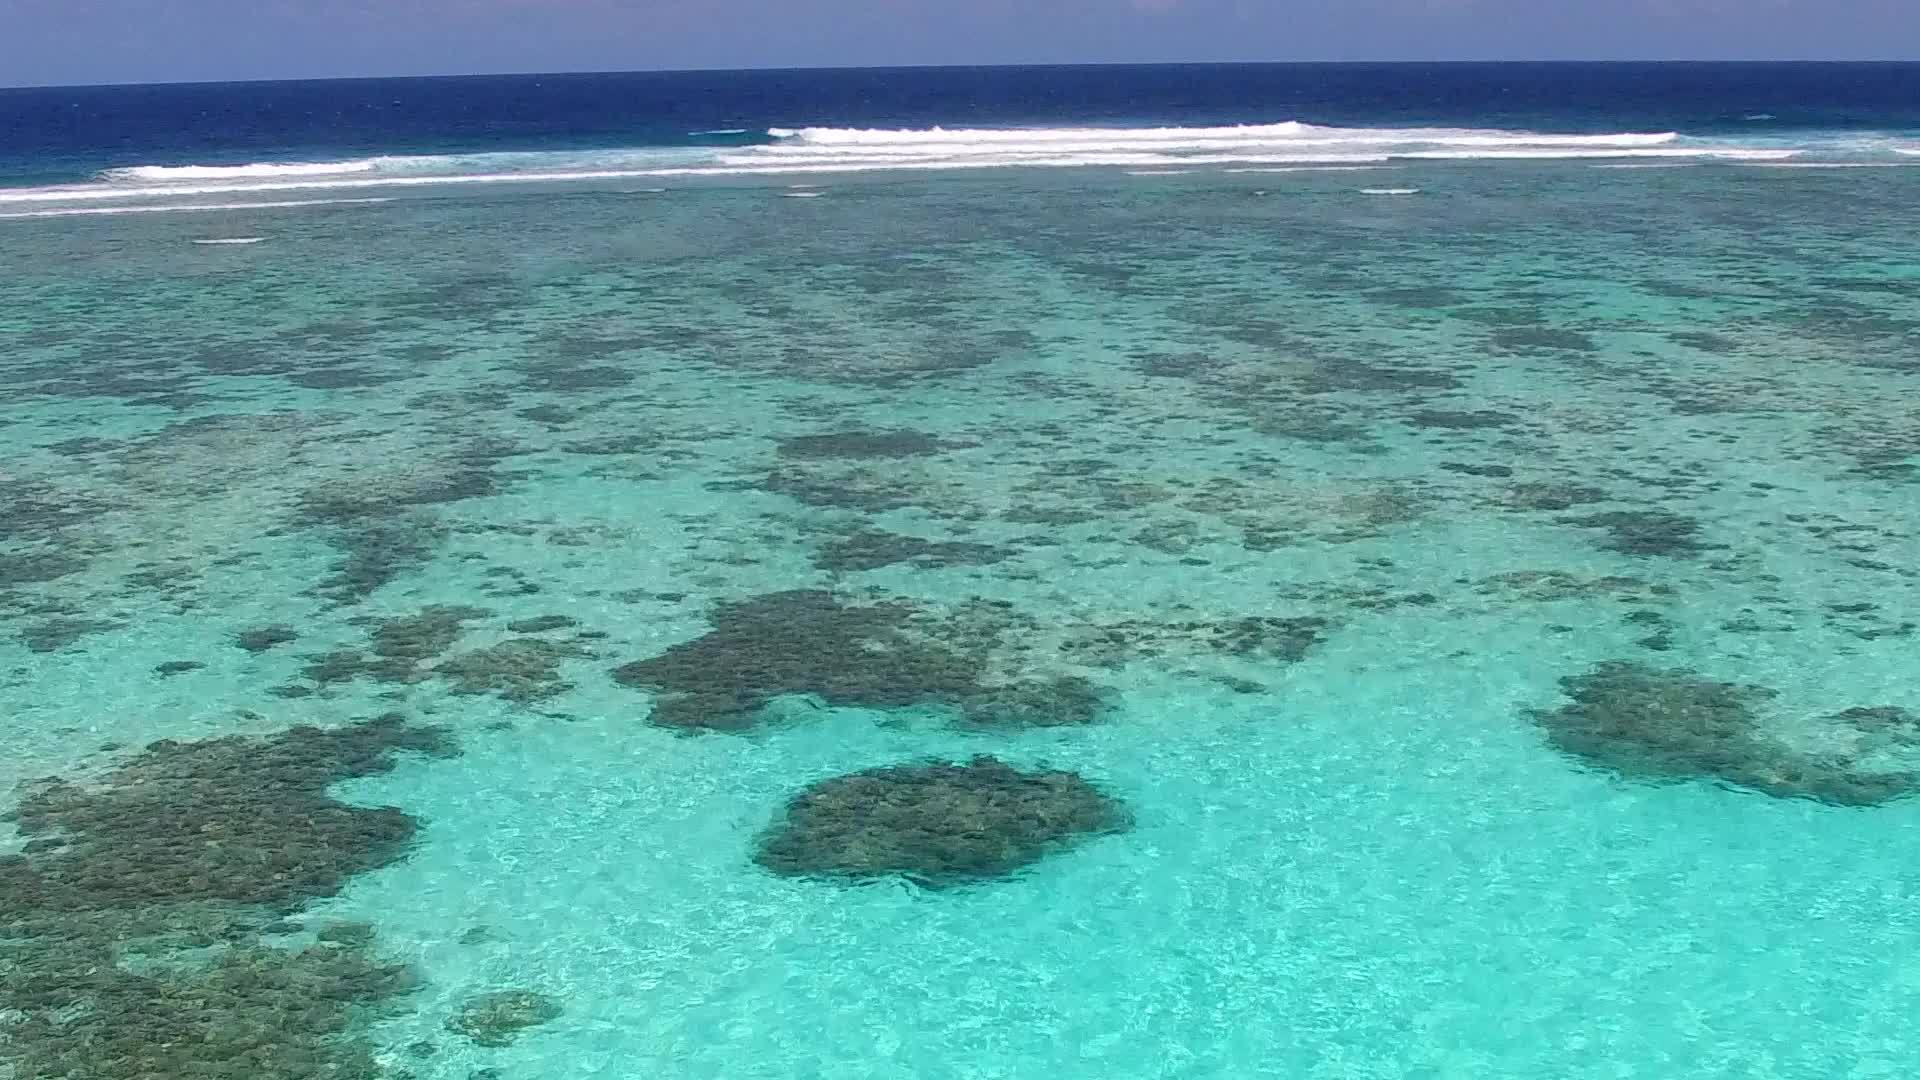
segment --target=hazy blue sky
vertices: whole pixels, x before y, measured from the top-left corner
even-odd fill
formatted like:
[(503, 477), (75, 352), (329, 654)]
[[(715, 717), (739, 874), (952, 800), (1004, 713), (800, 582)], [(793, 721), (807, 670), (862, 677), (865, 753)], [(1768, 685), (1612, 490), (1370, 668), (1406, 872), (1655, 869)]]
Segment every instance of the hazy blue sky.
[(1210, 60), (1687, 58), (1920, 58), (1920, 0), (0, 0), (0, 85), (385, 74), (707, 67)]

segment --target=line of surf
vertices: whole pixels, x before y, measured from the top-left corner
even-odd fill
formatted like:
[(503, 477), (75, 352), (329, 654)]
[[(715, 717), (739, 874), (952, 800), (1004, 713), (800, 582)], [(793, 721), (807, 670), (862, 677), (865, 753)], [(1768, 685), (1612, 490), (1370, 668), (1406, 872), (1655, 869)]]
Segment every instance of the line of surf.
[[(435, 155), (394, 155), (327, 161), (274, 161), (239, 164), (138, 165), (108, 170), (89, 183), (0, 190), (0, 205), (57, 205), (272, 193), (330, 192), (468, 185), (582, 183), (644, 179), (1089, 167), (1133, 169), (1362, 167), (1426, 161), (1618, 161), (1742, 162), (1852, 160), (1920, 154), (1909, 136), (1881, 132), (1837, 141), (1832, 132), (1746, 140), (1686, 136), (1675, 132), (1564, 133), (1452, 127), (1352, 128), (1289, 122), (1226, 126), (1059, 127), (882, 129), (822, 127), (773, 128), (761, 133), (736, 128), (702, 132), (732, 140), (693, 146), (643, 146)], [(744, 145), (735, 137), (743, 133), (767, 140)]]
[(398, 176), (344, 176), (241, 182), (134, 186), (100, 185), (0, 190), (0, 204), (89, 202), (184, 196), (474, 185), (587, 182), (651, 178), (761, 176), (919, 171), (952, 171), (1015, 168), (1249, 166), (1254, 165), (1299, 166), (1382, 164), (1397, 160), (1539, 160), (1640, 157), (1719, 158), (1738, 160), (1773, 160), (1791, 158), (1795, 152), (1781, 150), (1648, 148), (1635, 150), (1513, 149), (1487, 154), (1458, 151), (1411, 151), (1389, 155), (1216, 154), (1183, 156), (1151, 154), (1004, 155), (910, 160), (874, 159), (791, 161), (729, 156), (709, 165), (650, 168)]
[(1157, 143), (1203, 144), (1212, 143), (1266, 144), (1275, 142), (1338, 141), (1376, 143), (1443, 142), (1455, 143), (1638, 147), (1670, 144), (1681, 137), (1675, 132), (1576, 134), (1538, 133), (1492, 129), (1433, 128), (1348, 128), (1289, 121), (1271, 124), (1204, 127), (1109, 127), (985, 129), (973, 128), (877, 129), (812, 127), (768, 129), (779, 145), (817, 147), (883, 147), (936, 145), (959, 148), (1041, 142), (1052, 145), (1093, 144), (1112, 146)]
[(391, 199), (373, 197), (369, 198), (319, 199), (159, 205), (96, 207), (72, 207), (27, 211), (0, 212), (0, 220), (81, 216), (96, 216), (144, 213), (180, 213), (278, 209), (334, 205), (387, 203)]
[(335, 162), (255, 163), (240, 165), (186, 165), (178, 166), (146, 165), (103, 170), (98, 178), (107, 182), (184, 182), (218, 180), (243, 180), (257, 178), (298, 177), (346, 175), (373, 172), (386, 162), (402, 160), (393, 158), (370, 158)]

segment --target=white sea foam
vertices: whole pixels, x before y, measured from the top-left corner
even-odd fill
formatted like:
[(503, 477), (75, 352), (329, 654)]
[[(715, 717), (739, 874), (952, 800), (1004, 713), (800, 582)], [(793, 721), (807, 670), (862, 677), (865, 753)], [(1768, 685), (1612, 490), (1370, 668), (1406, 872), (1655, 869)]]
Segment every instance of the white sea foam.
[(1741, 162), (1748, 167), (1778, 169), (1824, 170), (1839, 169), (1877, 169), (1914, 167), (1902, 162)]
[[(457, 155), (380, 156), (336, 161), (265, 162), (237, 165), (145, 165), (111, 170), (90, 183), (0, 191), (0, 203), (53, 206), (169, 200), (184, 196), (230, 196), (503, 184), (576, 183), (693, 178), (819, 176), (864, 173), (1096, 167), (1159, 173), (1204, 169), (1286, 171), (1383, 167), (1414, 161), (1714, 161), (1857, 160), (1920, 152), (1910, 139), (1874, 133), (1813, 134), (1794, 142), (1775, 136), (1754, 140), (1686, 137), (1673, 132), (1555, 133), (1466, 128), (1342, 128), (1292, 122), (1204, 127), (935, 128), (902, 130), (814, 127), (769, 130), (762, 144), (499, 152)], [(750, 134), (736, 129), (713, 129), (702, 134)]]
[(1413, 195), (1421, 193), (1421, 189), (1417, 188), (1362, 188), (1359, 192), (1366, 195), (1387, 196), (1396, 196)]
[(1691, 158), (1745, 160), (1778, 160), (1796, 157), (1798, 150), (1732, 147), (1668, 148), (1605, 150), (1561, 148), (1506, 147), (1471, 150), (1438, 149), (1409, 151), (1396, 156), (1419, 160), (1572, 160), (1602, 158)]
[(150, 165), (105, 170), (100, 175), (101, 180), (163, 182), (343, 175), (372, 172), (386, 159), (371, 158), (350, 161), (307, 163), (258, 163), (234, 166), (166, 166)]
[(1014, 145), (1040, 142), (1053, 146), (1088, 144), (1107, 146), (1154, 144), (1192, 145), (1213, 143), (1252, 144), (1332, 142), (1377, 144), (1423, 142), (1495, 145), (1507, 144), (1630, 147), (1668, 144), (1679, 139), (1678, 133), (1546, 134), (1494, 130), (1431, 128), (1398, 129), (1336, 128), (1290, 121), (1274, 124), (1219, 127), (979, 129), (936, 128), (899, 130), (830, 128), (770, 129), (767, 134), (790, 145), (880, 147)]
[(1228, 174), (1264, 174), (1310, 172), (1352, 172), (1390, 170), (1401, 167), (1387, 164), (1366, 164), (1362, 165), (1314, 165), (1259, 167), (1227, 168), (1219, 171)]
[(750, 129), (742, 128), (727, 128), (723, 129), (712, 129), (689, 132), (689, 136), (722, 135), (730, 136), (748, 134)]
[(384, 198), (346, 198), (225, 203), (210, 203), (100, 207), (73, 207), (28, 211), (0, 212), (0, 219), (52, 218), (56, 217), (156, 213), (206, 212), (275, 209), (331, 205), (384, 203), (391, 200)]
[(790, 198), (818, 198), (826, 193), (815, 190), (791, 190), (782, 193), (783, 197)]
[(218, 238), (196, 239), (190, 242), (195, 245), (206, 246), (243, 246), (256, 244), (264, 241), (265, 237), (234, 237), (230, 238)]

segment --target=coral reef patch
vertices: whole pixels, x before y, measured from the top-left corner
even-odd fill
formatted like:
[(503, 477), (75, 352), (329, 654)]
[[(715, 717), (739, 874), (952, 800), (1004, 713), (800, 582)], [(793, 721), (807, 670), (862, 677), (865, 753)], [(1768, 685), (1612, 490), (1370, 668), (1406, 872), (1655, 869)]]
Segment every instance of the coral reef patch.
[(410, 969), (375, 956), (371, 927), (322, 933), (314, 944), (294, 950), (267, 945), (262, 936), (299, 930), (282, 919), (312, 899), (336, 894), (350, 877), (404, 858), (417, 822), (396, 808), (351, 806), (327, 794), (334, 782), (388, 771), (401, 751), (445, 757), (457, 752), (447, 732), (390, 715), (329, 730), (301, 726), (267, 738), (232, 736), (193, 742), (160, 741), (93, 782), (47, 780), (31, 787), (11, 817), (29, 841), (22, 853), (0, 858), (0, 1070), (11, 1076), (79, 1080), (150, 1080), (154, 1078), (270, 1077), (279, 1080), (371, 1080), (384, 1075), (358, 1028), (417, 986)]
[(313, 897), (333, 895), (348, 878), (399, 859), (414, 836), (415, 821), (397, 809), (354, 806), (333, 799), (326, 789), (339, 780), (386, 772), (400, 750), (447, 758), (457, 752), (444, 729), (409, 725), (397, 713), (335, 729), (297, 727), (266, 740), (236, 736), (193, 742), (158, 741), (93, 785), (47, 780), (32, 788), (11, 815), (23, 836), (61, 841), (28, 857), (0, 860), (0, 910), (11, 920), (107, 909), (141, 909), (155, 904), (212, 901), (290, 909)]
[(865, 431), (859, 429), (836, 432), (788, 437), (778, 442), (778, 454), (784, 458), (805, 460), (828, 459), (891, 459), (936, 454), (950, 445), (923, 432), (904, 430)]
[[(437, 678), (445, 681), (452, 693), (472, 695), (492, 694), (521, 705), (554, 696), (572, 688), (559, 671), (563, 662), (595, 655), (581, 643), (595, 636), (590, 632), (575, 633), (570, 639), (514, 637), (458, 653), (451, 651), (469, 624), (490, 618), (493, 613), (483, 608), (454, 605), (430, 605), (413, 615), (371, 620), (368, 649), (342, 648), (309, 657), (302, 674), (317, 688), (362, 679), (405, 687)], [(578, 624), (568, 616), (545, 616), (509, 623), (507, 629), (533, 627), (528, 633), (570, 628)]]
[(1020, 717), (1036, 720), (1035, 704), (1048, 701), (1062, 710), (1054, 723), (1090, 720), (1100, 710), (1090, 682), (1067, 680), (996, 679), (990, 676), (988, 654), (1003, 627), (963, 617), (931, 618), (902, 601), (849, 605), (827, 591), (796, 590), (718, 604), (711, 615), (712, 629), (655, 657), (634, 661), (613, 671), (616, 682), (656, 692), (652, 723), (679, 729), (742, 730), (754, 726), (764, 705), (782, 695), (813, 695), (831, 704), (887, 708), (940, 703), (958, 708), (967, 722), (983, 724)]
[(524, 989), (511, 989), (487, 992), (468, 999), (446, 1023), (447, 1029), (465, 1036), (480, 1046), (497, 1047), (509, 1045), (524, 1031), (550, 1021), (561, 1015), (562, 1007), (556, 1000), (544, 994)]
[[(1765, 729), (1759, 709), (1776, 695), (1764, 687), (1709, 680), (1685, 669), (1658, 669), (1631, 662), (1612, 661), (1560, 681), (1569, 701), (1558, 708), (1531, 714), (1553, 747), (1568, 755), (1626, 777), (1661, 783), (1708, 779), (1775, 797), (1811, 799), (1846, 806), (1875, 805), (1912, 791), (1918, 779), (1911, 774), (1866, 769), (1866, 751), (1875, 748), (1859, 740), (1849, 749), (1819, 754), (1797, 748)], [(1892, 730), (1913, 737), (1901, 726), (1905, 713), (1891, 708), (1850, 709), (1829, 719), (1863, 732)]]
[(760, 840), (755, 861), (776, 875), (856, 882), (897, 877), (932, 890), (1010, 877), (1052, 852), (1089, 837), (1124, 832), (1132, 823), (1125, 806), (1075, 773), (1056, 770), (1025, 772), (987, 755), (963, 764), (939, 762), (881, 767), (823, 780), (800, 791)]

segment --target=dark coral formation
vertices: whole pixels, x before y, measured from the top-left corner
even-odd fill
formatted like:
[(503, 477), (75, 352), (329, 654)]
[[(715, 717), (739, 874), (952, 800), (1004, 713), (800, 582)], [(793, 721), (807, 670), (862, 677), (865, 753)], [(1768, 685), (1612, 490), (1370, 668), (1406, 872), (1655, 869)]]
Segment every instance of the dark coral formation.
[(1462, 462), (1442, 462), (1439, 467), (1443, 470), (1470, 476), (1493, 478), (1506, 478), (1514, 475), (1514, 469), (1510, 466), (1495, 464), (1485, 464)]
[(524, 370), (523, 385), (526, 389), (537, 392), (562, 393), (595, 392), (623, 388), (636, 379), (635, 373), (617, 367), (602, 365), (583, 365), (563, 363), (548, 363)]
[(462, 606), (430, 605), (414, 615), (373, 620), (369, 638), (372, 656), (355, 649), (339, 649), (311, 658), (302, 673), (319, 686), (362, 678), (394, 683), (412, 683), (425, 678), (420, 665), (443, 655), (451, 648), (467, 622), (487, 617), (491, 613), (484, 609)]
[(1093, 666), (1116, 667), (1137, 659), (1161, 657), (1173, 653), (1204, 654), (1291, 663), (1298, 662), (1323, 641), (1333, 625), (1326, 619), (1314, 616), (1286, 617), (1248, 616), (1221, 620), (1126, 620), (1088, 625), (1071, 632), (1062, 647), (1067, 657)]
[(903, 604), (851, 606), (822, 591), (789, 591), (715, 606), (712, 630), (659, 656), (626, 664), (613, 672), (617, 682), (659, 690), (652, 721), (666, 726), (730, 729), (752, 726), (756, 714), (771, 698), (785, 694), (814, 694), (836, 703), (894, 707), (964, 695), (974, 689), (977, 666), (971, 658), (908, 640), (902, 630), (913, 612)]
[(321, 529), (341, 555), (331, 574), (316, 587), (316, 593), (341, 606), (358, 602), (383, 586), (424, 564), (444, 543), (449, 529), (429, 508), (498, 492), (501, 480), (494, 470), (495, 464), (511, 452), (511, 447), (481, 442), (409, 473), (311, 489), (300, 498), (294, 521), (301, 526)]
[(267, 946), (263, 935), (298, 931), (281, 918), (311, 899), (336, 894), (349, 877), (403, 858), (417, 823), (398, 809), (351, 806), (327, 794), (333, 782), (388, 771), (397, 751), (447, 756), (456, 752), (446, 733), (387, 716), (328, 731), (302, 726), (268, 738), (226, 737), (188, 743), (160, 741), (92, 784), (44, 781), (30, 790), (12, 817), (30, 840), (22, 854), (0, 858), (0, 1013), (9, 1017), (0, 1063), (12, 1075), (80, 1080), (150, 1080), (155, 1077), (269, 1077), (281, 1080), (373, 1080), (381, 1074), (357, 1026), (416, 985), (409, 969), (373, 956), (370, 928), (323, 931), (319, 943), (297, 951)]
[(352, 1034), (366, 1015), (384, 1010), (417, 985), (410, 968), (380, 960), (360, 948), (321, 944), (294, 952), (246, 942), (221, 948), (212, 958), (173, 969), (132, 971), (118, 963), (114, 948), (95, 937), (7, 942), (0, 952), (11, 971), (0, 987), (0, 1009), (12, 1013), (0, 1057), (18, 1077), (70, 1080), (209, 1080), (246, 1077), (267, 1080), (374, 1080), (386, 1074), (375, 1063), (371, 1046)]
[(1604, 501), (1609, 497), (1606, 492), (1590, 486), (1564, 482), (1532, 482), (1512, 485), (1505, 500), (1507, 504), (1523, 510), (1566, 510), (1575, 506)]
[(781, 876), (813, 877), (852, 883), (898, 877), (933, 890), (1009, 877), (1054, 851), (1089, 837), (1126, 831), (1132, 823), (1125, 806), (1077, 774), (1059, 770), (1024, 772), (992, 757), (980, 756), (965, 764), (937, 762), (876, 768), (824, 780), (805, 788), (788, 803), (782, 816), (761, 836), (755, 861)]
[(809, 468), (784, 467), (773, 471), (757, 482), (747, 485), (772, 494), (783, 495), (807, 506), (874, 513), (937, 502), (937, 494), (929, 491), (914, 478), (893, 470), (876, 470), (859, 467), (821, 471)]
[(0, 587), (51, 582), (86, 568), (87, 562), (67, 552), (45, 551), (33, 551), (22, 554), (0, 554)]
[[(66, 489), (46, 479), (9, 473), (0, 473), (0, 505), (7, 509), (0, 517), (0, 542), (12, 543), (22, 541), (62, 544), (72, 528), (98, 518), (108, 510), (108, 505), (91, 493)], [(0, 584), (5, 584), (10, 575), (0, 571)]]
[(558, 666), (565, 660), (593, 656), (592, 652), (577, 644), (534, 638), (515, 638), (453, 656), (434, 666), (430, 673), (446, 680), (454, 693), (472, 695), (493, 694), (512, 702), (524, 704), (555, 696), (573, 687), (559, 675)]
[(947, 448), (948, 444), (922, 432), (903, 430), (869, 431), (850, 430), (830, 433), (788, 437), (778, 443), (778, 453), (785, 458), (805, 460), (830, 459), (890, 459), (935, 454)]
[(1091, 681), (1079, 675), (1060, 675), (1001, 685), (980, 687), (957, 702), (961, 722), (967, 726), (987, 728), (1035, 728), (1085, 725), (1098, 721), (1106, 710), (1106, 695)]
[(358, 521), (330, 530), (329, 541), (341, 554), (332, 571), (315, 589), (316, 594), (342, 606), (363, 600), (382, 587), (425, 564), (445, 540), (448, 531), (438, 519), (426, 513), (409, 513)]
[(578, 620), (570, 616), (554, 614), (512, 621), (507, 624), (507, 629), (511, 632), (519, 634), (534, 634), (575, 627), (579, 625)]
[(260, 653), (298, 639), (298, 634), (293, 628), (283, 625), (271, 625), (242, 630), (235, 635), (235, 646), (251, 653)]
[(1695, 519), (1666, 511), (1645, 510), (1606, 512), (1568, 519), (1566, 523), (1585, 528), (1604, 529), (1607, 534), (1600, 546), (1632, 556), (1683, 558), (1698, 554), (1706, 547), (1699, 538), (1700, 523)]
[(370, 635), (373, 652), (384, 660), (417, 663), (442, 655), (455, 643), (465, 623), (486, 618), (491, 614), (488, 610), (464, 605), (429, 605), (415, 615), (377, 620)]
[(501, 485), (492, 467), (510, 451), (505, 447), (477, 445), (453, 456), (452, 464), (437, 465), (400, 476), (380, 478), (379, 482), (346, 483), (309, 490), (300, 498), (298, 518), (302, 524), (317, 526), (349, 526), (391, 516), (405, 510), (448, 503), (495, 494)]
[(1398, 364), (1374, 364), (1347, 357), (1317, 361), (1301, 383), (1301, 390), (1315, 394), (1354, 391), (1364, 392), (1415, 393), (1420, 391), (1456, 389), (1460, 385), (1458, 377), (1447, 370)]
[(1490, 337), (1490, 343), (1497, 352), (1516, 354), (1547, 352), (1565, 352), (1588, 353), (1597, 351), (1598, 346), (1590, 336), (1580, 331), (1553, 328), (1544, 326), (1526, 326), (1497, 330)]
[(658, 692), (651, 722), (680, 729), (744, 730), (753, 726), (766, 703), (782, 695), (814, 695), (832, 704), (887, 708), (932, 704), (954, 706), (968, 723), (1036, 722), (1035, 702), (1050, 701), (1061, 710), (1050, 723), (1086, 722), (1101, 712), (1101, 700), (1088, 682), (1063, 679), (1011, 683), (988, 678), (986, 654), (997, 635), (960, 619), (942, 623), (917, 620), (914, 607), (897, 602), (863, 606), (844, 604), (830, 592), (803, 590), (770, 594), (715, 606), (711, 631), (655, 657), (626, 664), (613, 672), (617, 682)]
[[(592, 652), (578, 643), (595, 635), (578, 633), (569, 642), (522, 636), (448, 656), (467, 624), (490, 617), (491, 611), (467, 606), (431, 605), (414, 615), (374, 620), (369, 635), (370, 653), (355, 649), (338, 649), (311, 657), (302, 674), (319, 687), (363, 678), (404, 687), (435, 678), (444, 679), (455, 694), (493, 694), (520, 704), (547, 698), (572, 688), (559, 674), (559, 665), (566, 660), (593, 656)], [(576, 621), (566, 616), (545, 616), (508, 625), (548, 630), (574, 626)]]
[(1510, 414), (1492, 410), (1424, 410), (1412, 414), (1406, 421), (1413, 426), (1427, 428), (1469, 430), (1504, 427), (1518, 418)]
[(352, 806), (333, 799), (326, 789), (339, 780), (387, 772), (397, 750), (449, 757), (456, 751), (444, 729), (412, 726), (395, 714), (331, 730), (299, 726), (267, 740), (235, 736), (189, 743), (158, 741), (92, 786), (46, 780), (28, 793), (11, 817), (24, 835), (63, 841), (30, 857), (0, 860), (0, 911), (12, 919), (107, 909), (136, 909), (159, 903), (214, 901), (289, 909), (310, 898), (333, 895), (350, 876), (393, 862), (403, 854), (414, 835), (415, 821), (397, 809)]
[(908, 562), (923, 567), (977, 566), (1002, 561), (1012, 553), (1005, 549), (984, 543), (957, 541), (937, 541), (875, 529), (861, 529), (838, 537), (822, 545), (812, 558), (816, 567), (832, 572), (865, 571)]
[(465, 1036), (481, 1046), (498, 1047), (509, 1045), (524, 1031), (558, 1018), (563, 1010), (559, 1003), (550, 997), (534, 991), (516, 989), (485, 992), (468, 1000), (446, 1022), (447, 1029)]
[[(1619, 661), (1600, 664), (1587, 673), (1560, 680), (1570, 702), (1555, 709), (1532, 714), (1554, 749), (1624, 776), (1657, 782), (1711, 779), (1776, 797), (1805, 798), (1847, 806), (1875, 805), (1910, 791), (1916, 780), (1910, 775), (1864, 770), (1858, 751), (1821, 757), (1790, 747), (1764, 729), (1757, 710), (1775, 694), (1763, 687), (1708, 680), (1688, 670), (1655, 668)], [(1901, 720), (1899, 709), (1850, 710), (1832, 719), (1865, 730)]]

